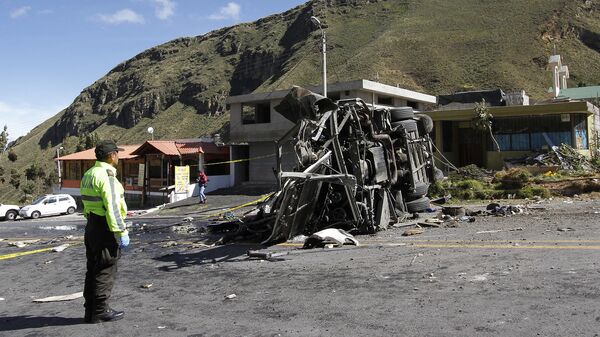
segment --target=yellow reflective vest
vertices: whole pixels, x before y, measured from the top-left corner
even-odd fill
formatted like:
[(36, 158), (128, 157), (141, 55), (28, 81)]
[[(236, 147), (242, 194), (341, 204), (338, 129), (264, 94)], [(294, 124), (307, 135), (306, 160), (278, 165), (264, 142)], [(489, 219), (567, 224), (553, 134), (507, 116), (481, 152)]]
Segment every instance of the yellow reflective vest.
[(116, 176), (117, 170), (112, 165), (100, 161), (96, 161), (95, 165), (86, 172), (82, 179), (80, 187), (84, 209), (84, 214), (86, 218), (92, 213), (101, 216), (105, 216), (110, 231), (117, 233), (121, 236), (127, 234), (125, 223), (127, 208), (124, 197), (124, 188), (118, 180)]

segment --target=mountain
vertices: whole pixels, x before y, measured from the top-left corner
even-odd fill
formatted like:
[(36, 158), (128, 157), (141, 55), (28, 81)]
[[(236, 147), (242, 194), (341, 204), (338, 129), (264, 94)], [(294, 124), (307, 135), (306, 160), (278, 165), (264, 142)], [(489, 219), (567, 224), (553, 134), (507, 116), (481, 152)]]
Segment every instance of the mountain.
[[(187, 138), (226, 132), (228, 113), (224, 102), (228, 96), (258, 91), (289, 88), (293, 85), (318, 85), (320, 81), (320, 31), (310, 23), (312, 14), (321, 19), (328, 36), (328, 73), (330, 82), (365, 78), (432, 94), (442, 94), (462, 90), (489, 88), (524, 89), (535, 99), (546, 98), (552, 75), (545, 70), (547, 57), (555, 52), (562, 54), (571, 72), (570, 85), (597, 84), (600, 80), (600, 0), (422, 0), (418, 1), (386, 0), (314, 0), (285, 12), (255, 21), (217, 30), (201, 36), (180, 38), (147, 50), (118, 65), (105, 76), (83, 90), (71, 105), (15, 142), (11, 148), (19, 157), (13, 164), (4, 155), (0, 160), (0, 168), (21, 170), (34, 162), (50, 170), (56, 147), (62, 145), (67, 153), (74, 151), (81, 137), (93, 133), (102, 138), (110, 137), (122, 143), (138, 143), (147, 139), (146, 127), (153, 126), (157, 138)], [(0, 200), (18, 197), (6, 182), (0, 185)]]

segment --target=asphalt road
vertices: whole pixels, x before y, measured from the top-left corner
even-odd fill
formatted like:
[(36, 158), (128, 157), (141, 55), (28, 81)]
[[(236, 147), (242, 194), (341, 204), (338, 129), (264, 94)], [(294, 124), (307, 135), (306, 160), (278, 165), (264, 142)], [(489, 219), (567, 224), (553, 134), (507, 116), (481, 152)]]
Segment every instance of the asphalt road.
[[(205, 247), (208, 238), (199, 232), (187, 232), (185, 227), (172, 227), (181, 217), (133, 219), (132, 247), (121, 259), (118, 281), (113, 293), (112, 306), (126, 311), (125, 319), (112, 323), (86, 325), (82, 323), (83, 300), (42, 304), (32, 303), (32, 298), (69, 294), (81, 291), (85, 272), (84, 246), (76, 244), (59, 253), (44, 252), (0, 260), (0, 322), (0, 336), (395, 336), (600, 336), (600, 201), (576, 201), (568, 204), (560, 200), (537, 205), (544, 208), (509, 217), (478, 217), (474, 223), (461, 222), (456, 228), (427, 228), (423, 234), (409, 237), (401, 236), (405, 229), (392, 229), (373, 236), (358, 236), (361, 246), (328, 249), (298, 250), (296, 244), (273, 246), (271, 250), (291, 252), (277, 261), (247, 260), (245, 251), (261, 247), (245, 244)], [(0, 222), (0, 237), (0, 256), (77, 241), (83, 233), (82, 219), (74, 215), (32, 221)], [(7, 246), (7, 240), (40, 237), (41, 242), (22, 248)], [(199, 228), (206, 223), (192, 222)], [(71, 228), (51, 229), (63, 225)]]

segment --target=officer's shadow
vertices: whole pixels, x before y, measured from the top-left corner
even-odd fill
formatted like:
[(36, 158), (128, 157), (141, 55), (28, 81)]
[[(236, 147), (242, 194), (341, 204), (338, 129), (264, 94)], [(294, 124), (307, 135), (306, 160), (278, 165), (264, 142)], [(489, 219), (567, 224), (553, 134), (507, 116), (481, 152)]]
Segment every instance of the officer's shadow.
[(66, 326), (84, 324), (83, 318), (79, 317), (77, 318), (55, 317), (48, 317), (25, 315), (19, 316), (9, 316), (0, 318), (0, 331), (12, 331), (17, 330), (41, 328), (53, 326)]

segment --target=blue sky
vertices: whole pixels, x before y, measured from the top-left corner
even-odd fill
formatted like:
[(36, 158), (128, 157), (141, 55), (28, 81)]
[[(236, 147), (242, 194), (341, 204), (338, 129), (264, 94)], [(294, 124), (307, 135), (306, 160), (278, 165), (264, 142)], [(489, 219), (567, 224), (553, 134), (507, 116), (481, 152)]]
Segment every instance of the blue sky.
[(80, 92), (120, 63), (151, 47), (179, 37), (201, 35), (213, 30), (243, 22), (249, 22), (271, 14), (279, 13), (301, 4), (307, 0), (143, 0), (0, 0), (0, 35), (2, 47), (0, 53), (0, 128), (7, 124), (10, 140), (23, 135), (37, 125), (69, 105)]

